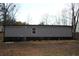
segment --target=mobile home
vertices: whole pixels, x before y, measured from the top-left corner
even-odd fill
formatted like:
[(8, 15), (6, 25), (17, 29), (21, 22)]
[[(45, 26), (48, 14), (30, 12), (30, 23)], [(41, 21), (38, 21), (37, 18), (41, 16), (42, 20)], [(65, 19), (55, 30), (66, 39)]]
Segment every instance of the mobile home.
[[(72, 36), (72, 27), (71, 26), (67, 26), (63, 25), (65, 26), (61, 25), (29, 25), (21, 26), (17, 26), (13, 25), (15, 26), (5, 26), (5, 38), (9, 38), (12, 39), (12, 37), (14, 41), (14, 38), (24, 38), (24, 40), (27, 40), (27, 38), (34, 38), (35, 39), (36, 38), (40, 39), (38, 38), (71, 38)], [(29, 39), (29, 40), (30, 40), (31, 39)]]

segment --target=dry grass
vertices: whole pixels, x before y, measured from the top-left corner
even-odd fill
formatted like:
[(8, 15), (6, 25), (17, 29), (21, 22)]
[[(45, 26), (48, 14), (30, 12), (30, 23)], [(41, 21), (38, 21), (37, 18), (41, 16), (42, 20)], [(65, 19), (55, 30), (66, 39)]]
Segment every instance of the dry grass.
[(77, 55), (75, 56), (79, 55), (79, 40), (57, 40), (59, 41), (53, 40), (49, 40), (47, 41), (32, 41), (22, 42), (8, 43), (0, 43), (0, 55), (9, 56), (28, 56), (26, 55), (31, 56), (55, 56), (53, 55), (58, 56), (64, 56), (69, 55), (67, 56)]

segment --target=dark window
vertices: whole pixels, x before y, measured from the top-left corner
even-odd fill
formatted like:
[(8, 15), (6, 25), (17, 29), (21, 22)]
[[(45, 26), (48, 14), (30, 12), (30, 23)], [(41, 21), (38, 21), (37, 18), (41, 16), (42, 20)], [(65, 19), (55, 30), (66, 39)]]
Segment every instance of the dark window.
[(33, 31), (32, 33), (35, 34), (37, 32)]
[(36, 29), (34, 28), (32, 28), (32, 33), (35, 34), (36, 33)]

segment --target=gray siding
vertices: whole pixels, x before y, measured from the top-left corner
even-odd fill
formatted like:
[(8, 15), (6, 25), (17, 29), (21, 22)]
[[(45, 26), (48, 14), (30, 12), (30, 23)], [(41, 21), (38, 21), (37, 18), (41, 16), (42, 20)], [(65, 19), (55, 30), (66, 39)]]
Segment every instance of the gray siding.
[[(5, 29), (5, 37), (72, 37), (71, 27), (57, 26), (6, 26)], [(35, 28), (35, 33), (33, 33), (33, 28)]]
[(77, 23), (76, 32), (79, 32), (79, 22)]
[(3, 26), (0, 26), (0, 32), (3, 32), (4, 28), (3, 30)]

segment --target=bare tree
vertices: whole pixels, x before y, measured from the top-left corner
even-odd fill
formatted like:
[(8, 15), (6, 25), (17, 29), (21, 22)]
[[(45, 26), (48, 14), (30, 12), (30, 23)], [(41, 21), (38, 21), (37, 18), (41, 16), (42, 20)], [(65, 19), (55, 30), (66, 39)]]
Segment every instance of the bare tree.
[(67, 11), (65, 8), (63, 11), (62, 9), (62, 23), (63, 25), (67, 25), (67, 13), (66, 15)]
[(2, 13), (3, 19), (2, 17), (4, 25), (7, 25), (15, 23), (15, 15), (17, 11), (16, 6), (15, 4), (11, 3), (0, 3), (1, 6), (0, 7), (1, 9), (0, 10)]
[(31, 15), (29, 14), (28, 13), (27, 20), (26, 22), (28, 23), (25, 24), (29, 25), (29, 24), (32, 19)]
[(39, 25), (44, 25), (44, 22), (43, 21), (38, 24)]
[(55, 19), (56, 21), (55, 20), (56, 25), (60, 25), (61, 23), (60, 17), (58, 16), (54, 16), (57, 18)]
[[(75, 34), (78, 21), (79, 17), (79, 4), (72, 3), (72, 28), (73, 37), (74, 39)], [(75, 7), (78, 6), (78, 8)], [(75, 12), (75, 10), (76, 10), (76, 11)]]
[(48, 14), (44, 14), (46, 15), (42, 16), (42, 21), (46, 24), (44, 25), (48, 25), (49, 15)]
[(71, 3), (69, 4), (68, 2), (64, 8), (63, 10), (62, 8), (61, 17), (62, 17), (61, 21), (63, 25), (67, 25), (71, 26), (72, 25), (71, 21), (72, 23), (72, 14), (71, 7)]

